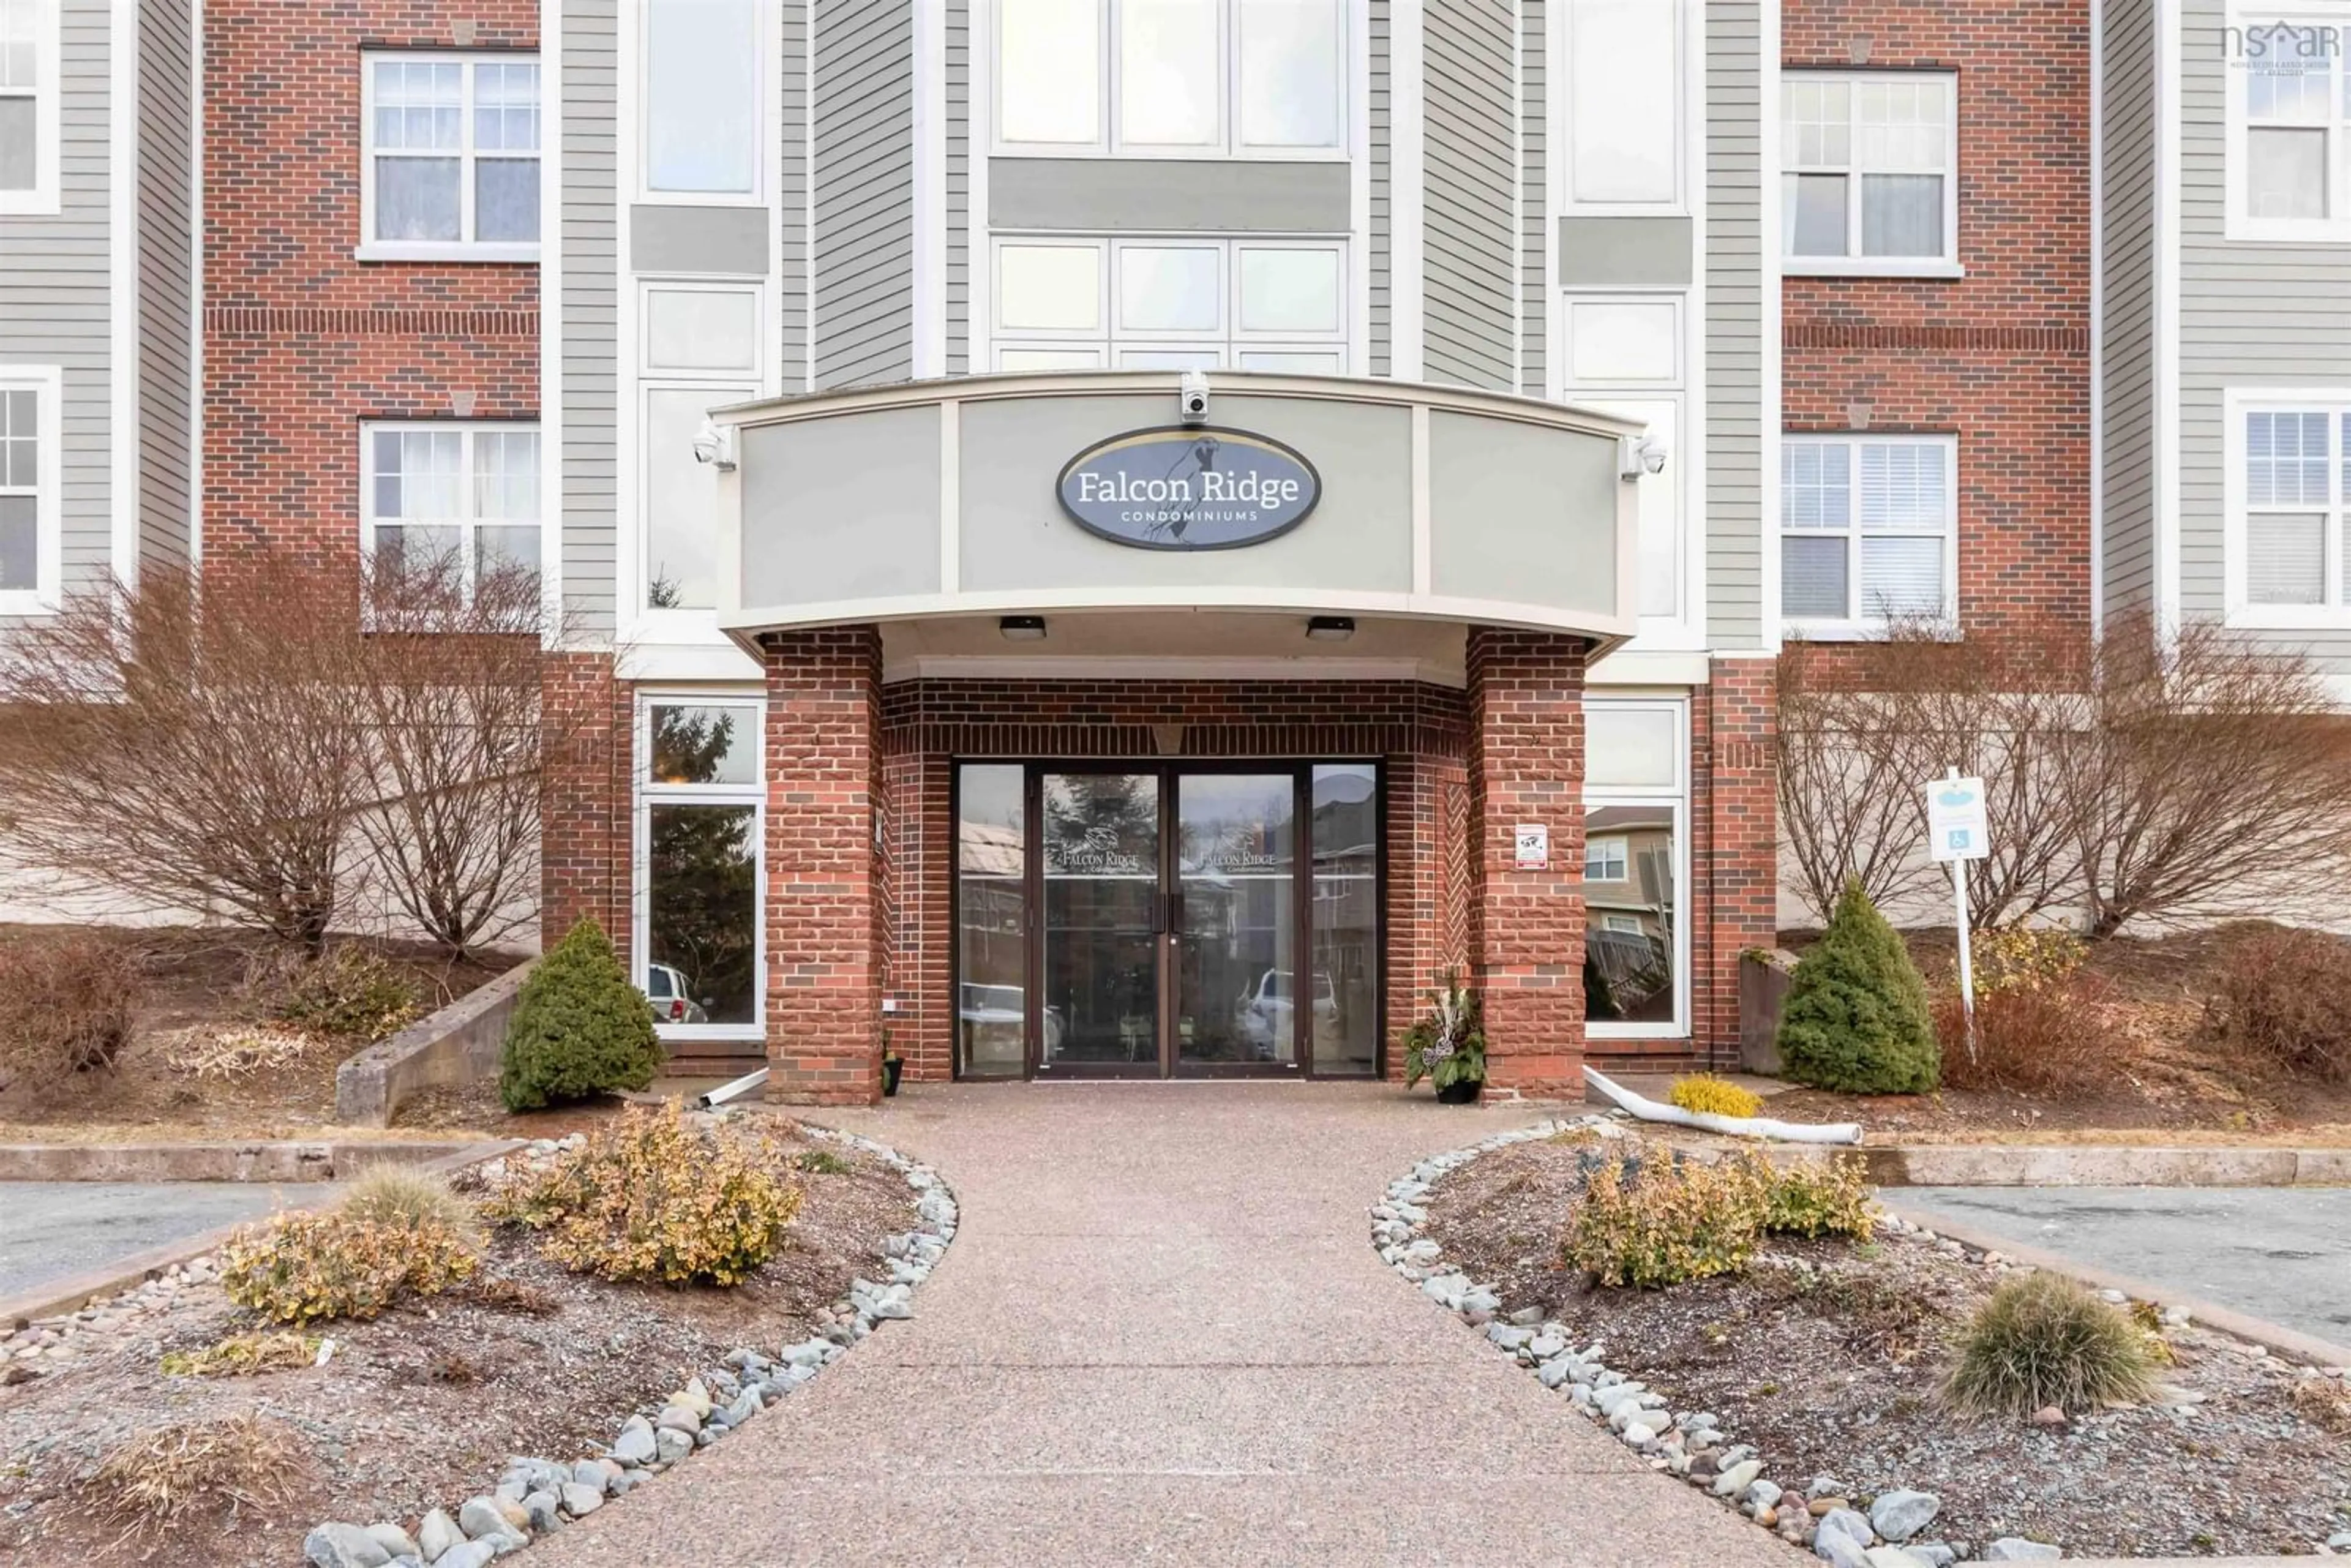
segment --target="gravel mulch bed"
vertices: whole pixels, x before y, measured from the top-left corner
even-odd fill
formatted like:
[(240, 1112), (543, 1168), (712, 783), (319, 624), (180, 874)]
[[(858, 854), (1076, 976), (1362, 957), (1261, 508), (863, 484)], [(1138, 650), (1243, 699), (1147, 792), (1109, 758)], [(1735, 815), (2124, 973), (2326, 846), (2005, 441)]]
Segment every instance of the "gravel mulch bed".
[(2178, 1364), (2165, 1373), (2167, 1403), (2074, 1416), (2062, 1427), (1961, 1419), (1937, 1397), (1951, 1336), (2002, 1276), (2005, 1265), (1940, 1239), (1890, 1234), (1866, 1245), (1773, 1239), (1747, 1273), (1656, 1291), (1593, 1289), (1558, 1262), (1580, 1183), (1578, 1154), (1590, 1141), (1572, 1135), (1491, 1151), (1441, 1177), (1427, 1202), (1426, 1235), (1441, 1246), (1445, 1263), (1499, 1295), (1500, 1319), (1530, 1309), (1563, 1324), (1578, 1343), (1598, 1343), (1606, 1364), (1666, 1396), (1673, 1410), (1706, 1410), (1735, 1441), (1755, 1445), (1766, 1477), (1802, 1496), (1817, 1477), (1835, 1478), (1856, 1501), (1899, 1486), (1940, 1495), (1933, 1535), (1960, 1544), (2011, 1536), (2064, 1543), (2067, 1556), (2310, 1553), (2351, 1525), (2351, 1430), (2321, 1424), (2351, 1408), (2344, 1385), (2191, 1323), (2164, 1328)]
[(791, 1121), (771, 1116), (767, 1129), (803, 1168), (804, 1203), (784, 1250), (739, 1288), (680, 1290), (613, 1284), (569, 1273), (538, 1257), (533, 1237), (496, 1230), (476, 1281), (448, 1294), (410, 1301), (370, 1322), (329, 1322), (303, 1331), (335, 1341), (328, 1364), (239, 1377), (162, 1376), (158, 1357), (262, 1326), (199, 1270), (78, 1315), (75, 1329), (25, 1356), (38, 1333), (0, 1344), (0, 1558), (25, 1565), (81, 1563), (116, 1541), (85, 1481), (103, 1454), (140, 1428), (256, 1409), (296, 1430), (308, 1453), (287, 1503), (226, 1524), (211, 1518), (142, 1546), (162, 1560), (277, 1565), (301, 1562), (304, 1533), (321, 1517), (408, 1520), (486, 1490), (509, 1455), (586, 1456), (603, 1452), (622, 1419), (742, 1345), (775, 1348), (821, 1332), (853, 1276), (883, 1273), (883, 1238), (911, 1228), (918, 1195), (879, 1158), (836, 1142), (814, 1143)]

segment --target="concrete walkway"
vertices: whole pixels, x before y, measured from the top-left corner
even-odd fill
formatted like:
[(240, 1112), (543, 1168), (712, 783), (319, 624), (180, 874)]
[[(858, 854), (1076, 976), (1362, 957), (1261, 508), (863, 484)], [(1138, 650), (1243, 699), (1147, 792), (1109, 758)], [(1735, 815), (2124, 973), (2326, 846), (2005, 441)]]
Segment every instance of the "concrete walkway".
[(2081, 1263), (2107, 1270), (2338, 1344), (2351, 1345), (2351, 1188), (2276, 1188), (2072, 1187), (2024, 1188), (1913, 1187), (1886, 1192), (1886, 1200), (1928, 1223), (1942, 1216)]
[(227, 1182), (151, 1184), (0, 1182), (0, 1297), (5, 1297), (235, 1221), (257, 1218), (282, 1207), (308, 1206), (331, 1190), (324, 1186), (306, 1185), (289, 1197), (287, 1188), (267, 1184)]
[(820, 1116), (935, 1162), (962, 1203), (960, 1231), (942, 1267), (916, 1295), (916, 1319), (883, 1331), (741, 1433), (531, 1550), (534, 1564), (758, 1563), (1332, 1563), (1794, 1565), (1807, 1560), (1709, 1500), (1658, 1477), (1378, 1262), (1367, 1241), (1367, 1207), (1414, 1159), (1535, 1118), (1531, 1114), (1445, 1109), (1382, 1086), (1155, 1084), (922, 1087), (876, 1111)]

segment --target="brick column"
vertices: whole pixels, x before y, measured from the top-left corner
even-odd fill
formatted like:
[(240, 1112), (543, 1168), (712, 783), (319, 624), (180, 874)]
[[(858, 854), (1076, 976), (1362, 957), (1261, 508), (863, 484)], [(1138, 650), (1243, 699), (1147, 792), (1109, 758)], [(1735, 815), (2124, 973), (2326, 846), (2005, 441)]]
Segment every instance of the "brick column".
[[(1583, 643), (1572, 635), (1472, 628), (1467, 644), (1471, 852), (1468, 979), (1482, 990), (1489, 1055), (1489, 1095), (1581, 1098), (1584, 1024), (1581, 966), (1583, 951)], [(1514, 829), (1524, 822), (1548, 828), (1548, 865), (1522, 870), (1516, 862)]]
[(630, 949), (631, 690), (614, 679), (613, 654), (603, 653), (548, 653), (541, 664), (544, 767), (541, 793), (540, 922), (542, 946), (552, 946), (583, 916), (594, 916), (624, 956)]
[(797, 1103), (864, 1104), (879, 1099), (883, 948), (876, 936), (883, 915), (876, 829), (881, 790), (881, 643), (874, 627), (860, 626), (772, 635), (763, 642), (768, 706), (767, 725), (768, 801), (766, 828), (768, 1092), (769, 1099)]
[(1699, 925), (1693, 934), (1693, 1051), (1713, 1066), (1737, 1068), (1740, 1050), (1740, 956), (1750, 948), (1775, 945), (1778, 883), (1773, 737), (1775, 729), (1774, 664), (1767, 658), (1715, 661), (1708, 685), (1695, 694), (1693, 810), (1697, 821), (1695, 909)]

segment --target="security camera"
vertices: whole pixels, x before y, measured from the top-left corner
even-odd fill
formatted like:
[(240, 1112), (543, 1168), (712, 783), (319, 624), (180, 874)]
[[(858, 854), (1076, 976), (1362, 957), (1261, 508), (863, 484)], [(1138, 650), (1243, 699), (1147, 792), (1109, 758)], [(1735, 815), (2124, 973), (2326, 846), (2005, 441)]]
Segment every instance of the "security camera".
[(1179, 399), (1179, 413), (1182, 423), (1192, 426), (1205, 423), (1207, 417), (1209, 400), (1208, 382), (1204, 372), (1190, 371), (1183, 372), (1180, 382)]
[(713, 465), (721, 472), (734, 472), (736, 465), (734, 427), (718, 425), (706, 416), (690, 444), (697, 463)]
[(1668, 449), (1653, 436), (1645, 434), (1637, 438), (1625, 438), (1620, 441), (1620, 477), (1628, 480), (1637, 479), (1645, 475), (1653, 476), (1662, 473), (1667, 465)]

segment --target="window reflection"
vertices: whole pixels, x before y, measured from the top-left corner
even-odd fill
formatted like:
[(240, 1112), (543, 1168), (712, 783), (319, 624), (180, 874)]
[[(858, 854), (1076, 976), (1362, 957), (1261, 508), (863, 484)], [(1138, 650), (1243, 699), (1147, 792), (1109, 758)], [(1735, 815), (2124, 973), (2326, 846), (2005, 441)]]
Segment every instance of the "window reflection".
[[(1318, 1000), (1314, 1019), (1313, 1061), (1317, 1074), (1369, 1073), (1375, 1071), (1379, 1035), (1378, 799), (1376, 767), (1367, 763), (1316, 766), (1311, 775), (1311, 845), (1313, 886), (1311, 928)], [(1319, 995), (1327, 987), (1327, 1010)]]

